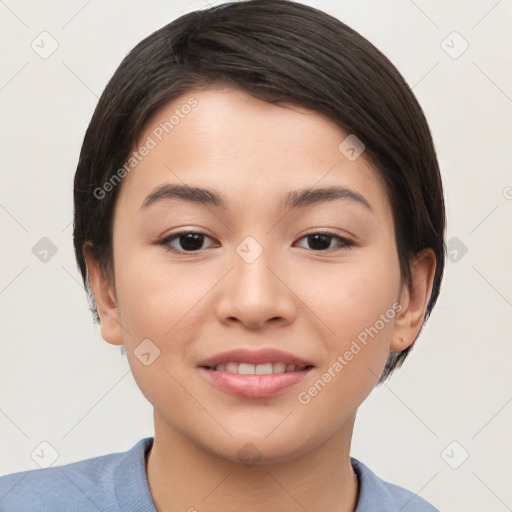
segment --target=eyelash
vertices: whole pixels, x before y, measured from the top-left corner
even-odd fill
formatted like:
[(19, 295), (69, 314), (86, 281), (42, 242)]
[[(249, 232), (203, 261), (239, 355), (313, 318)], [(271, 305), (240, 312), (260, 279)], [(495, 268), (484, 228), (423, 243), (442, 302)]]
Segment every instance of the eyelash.
[[(214, 240), (206, 234), (200, 231), (182, 231), (171, 235), (158, 242), (158, 245), (162, 245), (167, 251), (185, 254), (198, 254), (202, 249), (190, 251), (179, 250), (174, 248), (170, 245), (173, 240), (178, 239), (182, 236), (190, 234), (200, 235)], [(331, 238), (336, 239), (340, 242), (338, 249), (344, 249), (353, 248), (356, 244), (352, 241), (328, 231), (323, 231), (319, 232), (312, 232), (304, 235), (298, 240), (301, 240), (316, 235), (326, 236)], [(314, 252), (321, 253), (330, 252), (337, 249), (336, 247), (332, 248), (319, 250), (311, 250)]]

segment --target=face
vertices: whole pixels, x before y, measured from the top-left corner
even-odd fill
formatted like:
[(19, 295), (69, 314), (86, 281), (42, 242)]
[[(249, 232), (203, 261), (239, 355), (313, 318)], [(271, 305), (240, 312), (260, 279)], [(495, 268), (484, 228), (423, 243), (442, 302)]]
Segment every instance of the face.
[[(211, 453), (236, 461), (249, 442), (262, 461), (282, 461), (314, 449), (347, 427), (359, 405), (372, 390), (395, 343), (409, 296), (402, 288), (391, 207), (380, 177), (363, 156), (349, 159), (338, 147), (348, 134), (317, 113), (289, 104), (287, 108), (268, 104), (232, 87), (219, 85), (189, 92), (162, 109), (151, 121), (141, 139), (138, 163), (123, 179), (114, 217), (113, 244), (115, 279), (115, 305), (108, 316), (101, 305), (102, 335), (110, 343), (124, 343), (133, 374), (142, 392), (154, 406), (156, 424)], [(210, 193), (187, 193), (177, 187), (198, 187)]]

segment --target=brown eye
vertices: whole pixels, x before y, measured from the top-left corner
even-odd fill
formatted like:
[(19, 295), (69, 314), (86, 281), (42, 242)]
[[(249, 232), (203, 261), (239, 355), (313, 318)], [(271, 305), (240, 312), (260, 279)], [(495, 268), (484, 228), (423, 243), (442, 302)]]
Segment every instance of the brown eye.
[[(305, 236), (300, 240), (307, 240), (309, 247), (304, 247), (311, 249), (315, 251), (324, 251), (332, 249), (338, 247), (350, 247), (354, 245), (351, 241), (347, 239), (333, 234), (327, 233), (313, 233)], [(339, 242), (332, 247), (332, 241), (336, 241)]]
[(206, 239), (212, 240), (206, 234), (198, 232), (179, 232), (181, 233), (176, 233), (166, 238), (160, 242), (167, 250), (181, 252), (195, 252), (204, 248), (203, 245)]

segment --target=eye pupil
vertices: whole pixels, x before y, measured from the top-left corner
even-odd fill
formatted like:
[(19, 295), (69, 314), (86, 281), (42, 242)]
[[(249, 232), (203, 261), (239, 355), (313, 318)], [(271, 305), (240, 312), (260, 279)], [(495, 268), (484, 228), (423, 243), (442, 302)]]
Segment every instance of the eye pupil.
[[(310, 248), (318, 250), (324, 250), (329, 248), (332, 236), (329, 235), (319, 234), (308, 235), (308, 243), (310, 243)], [(313, 240), (313, 243), (310, 241)]]
[(179, 237), (181, 247), (185, 250), (193, 251), (201, 249), (203, 242), (204, 235), (199, 233), (187, 233)]

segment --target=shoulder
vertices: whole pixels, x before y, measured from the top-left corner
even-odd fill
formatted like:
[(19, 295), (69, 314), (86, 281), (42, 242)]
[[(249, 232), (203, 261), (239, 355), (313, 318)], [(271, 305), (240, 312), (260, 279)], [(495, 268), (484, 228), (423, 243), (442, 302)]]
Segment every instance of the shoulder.
[[(127, 452), (109, 454), (64, 465), (15, 473), (0, 477), (0, 510), (7, 512), (25, 510), (36, 510), (40, 512), (47, 512), (61, 510), (72, 510), (78, 512), (105, 510), (114, 511), (123, 510), (122, 503), (128, 499), (145, 504), (152, 503), (145, 474), (145, 451), (151, 446), (152, 438), (147, 438), (140, 441)], [(126, 486), (129, 490), (126, 497)]]
[(365, 465), (356, 459), (351, 457), (351, 463), (358, 477), (360, 489), (358, 504), (355, 512), (395, 512), (399, 510), (403, 512), (439, 512), (439, 510), (418, 495), (397, 485), (384, 481), (379, 477)]

